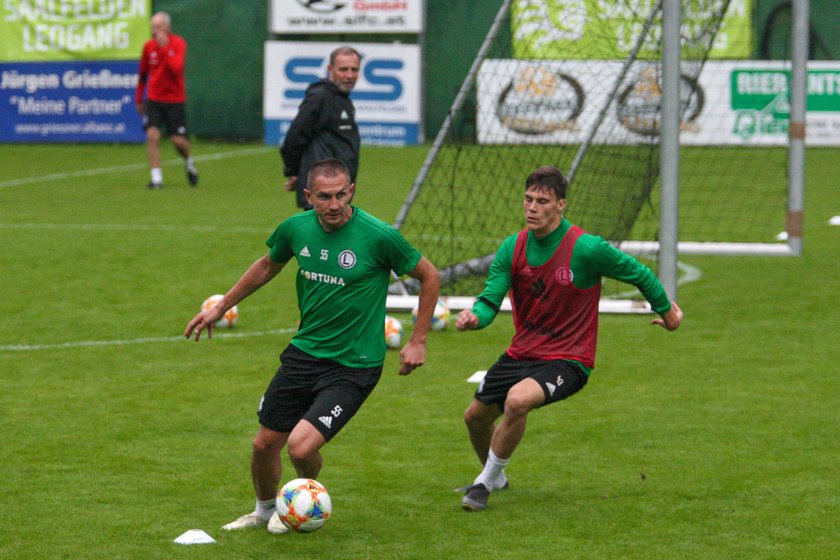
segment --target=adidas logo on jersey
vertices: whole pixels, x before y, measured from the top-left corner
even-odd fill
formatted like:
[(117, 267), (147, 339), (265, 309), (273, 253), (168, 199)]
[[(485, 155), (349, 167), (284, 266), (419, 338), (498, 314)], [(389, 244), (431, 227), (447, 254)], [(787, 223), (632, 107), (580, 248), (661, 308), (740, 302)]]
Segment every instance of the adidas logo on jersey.
[(349, 118), (349, 116), (346, 111), (342, 110), (340, 117), (343, 120), (348, 120)]
[(327, 428), (331, 428), (332, 417), (330, 416), (322, 416), (318, 418)]
[(300, 252), (300, 256), (305, 257), (309, 257), (311, 256), (307, 246), (304, 246), (304, 248), (302, 248)]

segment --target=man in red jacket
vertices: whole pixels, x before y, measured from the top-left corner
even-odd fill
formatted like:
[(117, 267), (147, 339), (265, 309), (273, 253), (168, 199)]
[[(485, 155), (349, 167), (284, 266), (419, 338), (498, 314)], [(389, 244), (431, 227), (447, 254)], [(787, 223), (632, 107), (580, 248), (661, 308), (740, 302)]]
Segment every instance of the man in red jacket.
[(191, 187), (198, 184), (198, 173), (190, 153), (190, 143), (187, 137), (185, 111), (186, 93), (184, 81), (184, 72), (187, 44), (183, 38), (171, 32), (171, 18), (167, 12), (156, 12), (151, 19), (152, 38), (145, 43), (139, 65), (139, 78), (135, 99), (138, 113), (142, 116), (147, 143), (147, 151), (151, 172), (151, 181), (147, 186), (153, 190), (163, 187), (160, 151), (161, 127), (165, 124), (171, 141), (179, 155), (184, 159), (187, 178)]

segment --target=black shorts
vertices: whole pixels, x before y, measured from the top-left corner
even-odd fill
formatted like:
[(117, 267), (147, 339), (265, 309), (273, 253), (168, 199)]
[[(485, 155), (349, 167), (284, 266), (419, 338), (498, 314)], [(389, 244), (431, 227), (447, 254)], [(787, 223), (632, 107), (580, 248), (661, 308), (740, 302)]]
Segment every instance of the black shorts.
[(572, 362), (561, 360), (522, 361), (514, 359), (505, 353), (499, 359), (488, 371), (475, 394), (475, 398), (486, 405), (497, 404), (502, 411), (509, 390), (517, 383), (526, 378), (532, 378), (540, 384), (545, 395), (545, 400), (542, 406), (568, 398), (582, 389), (588, 381), (588, 377), (582, 369)]
[(366, 368), (351, 368), (332, 361), (320, 359), (310, 355), (290, 344), (281, 355), (281, 364), (263, 396), (258, 413), (260, 424), (275, 431), (286, 433), (291, 432), (301, 419), (305, 419), (317, 428), (328, 441), (337, 434), (359, 409), (375, 387), (381, 375), (382, 367)]
[(143, 129), (145, 130), (150, 127), (154, 127), (162, 130), (165, 124), (168, 135), (173, 136), (187, 136), (185, 112), (185, 103), (163, 103), (154, 101), (146, 100), (144, 104)]

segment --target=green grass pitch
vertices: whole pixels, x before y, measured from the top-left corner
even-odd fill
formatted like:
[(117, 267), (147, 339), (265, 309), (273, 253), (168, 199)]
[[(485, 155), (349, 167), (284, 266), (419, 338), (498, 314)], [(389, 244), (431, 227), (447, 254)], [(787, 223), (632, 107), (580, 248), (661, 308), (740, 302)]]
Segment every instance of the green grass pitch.
[[(276, 149), (261, 146), (195, 142), (202, 184), (191, 190), (170, 146), (165, 146), (165, 190), (148, 192), (143, 146), (1, 146), (0, 159), (0, 559), (451, 559), (835, 559), (840, 531), (840, 306), (840, 228), (827, 223), (840, 209), (837, 151), (811, 149), (807, 154), (805, 254), (798, 258), (688, 256), (682, 260), (701, 271), (700, 280), (680, 286), (679, 299), (687, 318), (678, 333), (666, 333), (641, 316), (602, 316), (597, 368), (583, 393), (535, 413), (508, 470), (512, 490), (492, 495), (489, 510), (475, 515), (462, 512), (454, 488), (470, 482), (478, 470), (461, 417), (474, 389), (465, 379), (477, 369), (486, 369), (504, 349), (512, 332), (509, 315), (479, 333), (430, 333), (427, 365), (407, 377), (397, 376), (397, 353), (389, 352), (381, 384), (344, 432), (325, 448), (321, 480), (331, 492), (335, 515), (317, 534), (276, 537), (262, 531), (225, 534), (218, 528), (254, 506), (248, 465), (258, 402), (297, 323), (290, 271), (241, 304), (237, 328), (196, 344), (180, 336), (204, 297), (225, 291), (265, 249), (264, 241), (279, 221), (295, 212), (291, 195), (282, 190), (281, 164)], [(392, 221), (424, 158), (428, 147), (400, 149), (364, 147), (356, 203), (386, 220)], [(182, 546), (172, 540), (193, 527), (208, 531), (218, 544)], [(293, 476), (287, 456), (284, 480)]]

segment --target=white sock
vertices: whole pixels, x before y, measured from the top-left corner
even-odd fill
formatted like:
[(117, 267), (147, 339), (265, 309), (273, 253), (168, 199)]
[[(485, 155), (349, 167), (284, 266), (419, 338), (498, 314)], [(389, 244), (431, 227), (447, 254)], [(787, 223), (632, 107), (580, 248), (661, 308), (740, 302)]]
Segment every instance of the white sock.
[(496, 478), (492, 490), (497, 490), (503, 488), (508, 482), (506, 475), (503, 469), (500, 474)]
[(276, 508), (276, 500), (273, 499), (264, 501), (256, 500), (255, 514), (259, 516), (264, 519), (269, 519), (273, 514)]
[(480, 483), (492, 491), (492, 490), (500, 488), (504, 485), (507, 480), (504, 470), (510, 459), (499, 459), (491, 449), (488, 454), (488, 458), (480, 475), (474, 480), (474, 484)]
[(192, 172), (196, 172), (196, 170), (194, 160), (192, 156), (189, 156), (189, 157), (185, 159), (185, 165), (186, 169)]
[(162, 168), (151, 168), (151, 179), (153, 183), (158, 184), (163, 184)]

